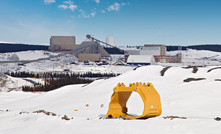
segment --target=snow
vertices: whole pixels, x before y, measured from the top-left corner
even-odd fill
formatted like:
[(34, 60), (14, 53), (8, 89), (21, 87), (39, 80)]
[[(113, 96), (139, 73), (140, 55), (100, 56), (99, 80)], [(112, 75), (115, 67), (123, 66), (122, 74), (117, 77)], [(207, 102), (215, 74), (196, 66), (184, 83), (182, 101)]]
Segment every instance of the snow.
[[(214, 120), (213, 118), (220, 116), (221, 107), (218, 106), (221, 101), (221, 89), (220, 91), (221, 81), (213, 81), (220, 78), (221, 69), (217, 69), (207, 73), (208, 70), (218, 66), (199, 67), (197, 73), (192, 73), (192, 69), (187, 69), (180, 67), (170, 67), (162, 77), (159, 72), (165, 67), (152, 65), (148, 66), (140, 67), (133, 71), (132, 70), (117, 77), (107, 79), (97, 80), (87, 85), (71, 85), (60, 88), (56, 90), (44, 93), (28, 93), (19, 91), (5, 92), (0, 92), (0, 124), (1, 122), (0, 132), (6, 134), (13, 134), (30, 133), (35, 134), (46, 133), (50, 134), (59, 133), (127, 133), (131, 134), (136, 133), (146, 133), (150, 132), (155, 134), (170, 133), (168, 134), (185, 133), (198, 133), (202, 134), (213, 133), (220, 133), (221, 131), (220, 122)], [(144, 120), (103, 119), (105, 116), (108, 109), (108, 105), (114, 88), (118, 82), (124, 82), (126, 86), (133, 82), (151, 82), (161, 96), (162, 112), (161, 116)], [(137, 108), (130, 112), (136, 112), (142, 109), (142, 105), (138, 105), (140, 97), (134, 93), (130, 99), (129, 111), (132, 108)], [(44, 110), (56, 113), (56, 116), (46, 115), (42, 113), (32, 113), (38, 110)], [(187, 78), (206, 78), (206, 80), (188, 82), (188, 84), (182, 81)], [(165, 116), (178, 116), (187, 117), (187, 119), (164, 119)], [(65, 115), (73, 119), (68, 121), (60, 119)], [(85, 107), (88, 103), (89, 107)], [(103, 103), (104, 107), (100, 107)], [(18, 114), (23, 111), (25, 113)]]
[[(0, 43), (3, 43), (12, 44), (12, 42), (10, 42), (0, 41)], [(13, 44), (14, 44), (15, 43), (13, 43)]]
[[(34, 93), (18, 91), (22, 85), (33, 85), (23, 78), (14, 78), (9, 76), (8, 87), (13, 90), (10, 92), (0, 92), (0, 134), (22, 134), (26, 133), (39, 134), (45, 133), (49, 134), (72, 133), (111, 133), (123, 133), (132, 134), (137, 133), (142, 134), (147, 133), (160, 134), (164, 133), (173, 134), (181, 133), (190, 134), (196, 134), (221, 133), (220, 122), (214, 120), (215, 117), (220, 117), (221, 108), (219, 104), (221, 101), (220, 93), (221, 82), (214, 79), (221, 79), (221, 69), (216, 69), (209, 72), (207, 71), (213, 68), (220, 67), (221, 63), (221, 53), (202, 50), (189, 50), (181, 52), (183, 57), (183, 62), (171, 64), (163, 63), (160, 65), (154, 65), (139, 67), (135, 71), (133, 67), (127, 66), (104, 65), (100, 66), (93, 63), (86, 65), (82, 63), (78, 63), (75, 57), (67, 55), (57, 59), (53, 59), (45, 61), (29, 63), (22, 66), (15, 64), (5, 64), (1, 65), (0, 72), (15, 71), (46, 72), (63, 72), (65, 68), (77, 73), (91, 72), (108, 73), (120, 73), (121, 75), (113, 78), (96, 80), (90, 84), (84, 84), (70, 85), (48, 92), (44, 92)], [(151, 82), (161, 96), (162, 112), (160, 116), (143, 120), (105, 119), (113, 89), (119, 82), (123, 82), (127, 87), (129, 83), (138, 82)], [(0, 60), (4, 60), (14, 54), (18, 55), (20, 60), (31, 60), (46, 57), (59, 54), (45, 51), (23, 51), (25, 52), (8, 53), (0, 54)], [(128, 113), (136, 115), (141, 115), (143, 111), (143, 104), (142, 100), (138, 94), (134, 92), (128, 101), (127, 105), (128, 109)], [(198, 71), (194, 74), (192, 68), (186, 69), (186, 65), (200, 65), (203, 67), (198, 67)], [(48, 115), (41, 113), (33, 113), (38, 110), (44, 110), (48, 112), (53, 112), (57, 116)], [(188, 78), (205, 78), (205, 80), (186, 82), (182, 81)], [(112, 62), (116, 62), (124, 57), (121, 55), (113, 55)], [(185, 117), (188, 119), (163, 119), (167, 116), (174, 116)], [(167, 70), (162, 77), (160, 73), (164, 66), (173, 66)], [(44, 84), (42, 79), (25, 78), (37, 82)], [(176, 55), (179, 51), (174, 51), (166, 53), (169, 55)], [(61, 119), (65, 114), (71, 119), (67, 121)], [(74, 62), (79, 64), (68, 64)]]
[[(72, 62), (78, 63), (77, 59), (73, 56), (69, 54), (58, 58), (42, 61), (29, 63), (24, 65), (25, 66), (21, 66), (15, 63), (6, 64), (2, 64), (0, 70), (0, 72), (15, 71), (19, 71), (40, 72), (59, 72), (63, 71), (67, 69), (73, 72), (80, 73), (90, 72), (99, 73), (113, 73), (120, 74), (124, 73), (133, 69), (133, 67), (127, 66), (112, 66), (114, 65), (97, 66), (96, 64), (84, 65), (83, 63), (75, 64), (69, 64)], [(189, 49), (185, 51), (175, 51), (167, 52), (167, 55), (171, 55), (173, 56), (177, 54), (178, 53), (182, 53), (182, 63), (157, 63), (158, 65), (167, 66), (179, 66), (196, 65), (200, 65), (202, 66), (207, 65), (212, 66), (221, 64), (221, 53), (203, 50), (197, 50)], [(7, 60), (11, 55), (16, 54), (20, 60), (31, 60), (48, 57), (51, 56), (60, 54), (46, 51), (41, 51), (37, 50), (39, 51), (28, 51), (9, 53), (0, 53), (0, 60)], [(113, 64), (118, 61), (123, 60), (124, 56), (122, 55), (112, 55), (112, 61), (109, 63)]]
[[(26, 65), (20, 66), (16, 63), (2, 64), (2, 65), (0, 69), (0, 72), (5, 72), (18, 71), (23, 72), (21, 71), (36, 72), (61, 72), (65, 70), (66, 69), (70, 70), (71, 72), (80, 73), (90, 72), (97, 73), (110, 73), (121, 74), (133, 69), (133, 67), (127, 66), (119, 66), (107, 65), (99, 66), (94, 63), (92, 63), (89, 65), (84, 65), (83, 63), (79, 63), (78, 62), (77, 58), (72, 55), (68, 54), (61, 57), (56, 58), (48, 60), (35, 62), (24, 64)], [(0, 53), (0, 60), (4, 61), (8, 59), (12, 55), (16, 54), (20, 60), (33, 60), (41, 58), (46, 58), (50, 56), (54, 56), (59, 54), (61, 53), (56, 53), (45, 51), (38, 50), (36, 51), (27, 51), (8, 53)], [(111, 64), (117, 61), (118, 58), (122, 58), (124, 56), (120, 55), (113, 55), (113, 59), (111, 62)], [(72, 62), (78, 63), (79, 64), (69, 64)]]
[(221, 54), (220, 52), (216, 52), (205, 50), (199, 50), (189, 49), (185, 51), (173, 51), (167, 52), (167, 55), (172, 55), (172, 56), (177, 54), (180, 53), (182, 54), (182, 65), (220, 65), (221, 63)]
[[(11, 63), (1, 64), (0, 67), (0, 72), (23, 72), (23, 71), (27, 72), (36, 73), (49, 72), (68, 73), (63, 71), (66, 70), (70, 70), (67, 72), (77, 73), (81, 74), (89, 72), (96, 73), (107, 73), (120, 74), (124, 73), (133, 69), (133, 67), (127, 66), (116, 66), (111, 64), (115, 62), (120, 58), (122, 59), (124, 57), (121, 55), (113, 55), (112, 63), (109, 65), (103, 65), (99, 66), (94, 63), (87, 65), (81, 62), (78, 62), (77, 58), (72, 55), (68, 54), (61, 57), (56, 58), (48, 60), (41, 61), (29, 63), (22, 65), (17, 64), (19, 63)], [(50, 56), (54, 56), (60, 54), (59, 52), (53, 52), (38, 50), (34, 51), (26, 51), (7, 53), (0, 53), (0, 60), (5, 61), (9, 59), (12, 55), (17, 55), (20, 60), (33, 60), (42, 58), (46, 58)], [(16, 78), (10, 77), (8, 84), (8, 90), (6, 86), (4, 89), (0, 89), (2, 91), (21, 90), (22, 85), (23, 86), (33, 86), (33, 84), (24, 79), (30, 79), (28, 78)], [(36, 82), (37, 83), (43, 83), (43, 79), (38, 79), (30, 78), (31, 80)], [(72, 62), (76, 63), (78, 64), (69, 64)]]

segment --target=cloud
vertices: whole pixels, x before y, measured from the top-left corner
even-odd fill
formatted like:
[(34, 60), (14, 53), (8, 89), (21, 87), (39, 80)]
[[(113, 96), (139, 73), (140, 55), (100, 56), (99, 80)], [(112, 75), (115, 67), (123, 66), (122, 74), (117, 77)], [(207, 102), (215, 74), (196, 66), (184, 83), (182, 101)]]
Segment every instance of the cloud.
[(47, 4), (51, 4), (57, 2), (54, 0), (44, 0), (44, 3)]
[(90, 15), (92, 16), (90, 17), (95, 17), (96, 13), (95, 11), (92, 11)]
[[(96, 16), (98, 12), (98, 15), (100, 13), (104, 14), (108, 12), (109, 10), (109, 12), (114, 11), (118, 11), (124, 6), (128, 4), (126, 3), (120, 3), (116, 2), (111, 5), (110, 5), (104, 9), (101, 8), (99, 12), (98, 10), (97, 12), (97, 8), (91, 7), (90, 8), (92, 9), (84, 9), (80, 8), (79, 10), (78, 8), (79, 8), (75, 3), (73, 0), (63, 0), (62, 4), (58, 6), (60, 8), (65, 10), (69, 10), (73, 12), (77, 10), (75, 9), (78, 9), (78, 10), (79, 14), (78, 13), (78, 17), (85, 18), (91, 18)], [(102, 1), (100, 0), (91, 0), (94, 2), (98, 4)], [(96, 6), (100, 6), (102, 5), (98, 5)]]
[(70, 9), (71, 11), (75, 11), (77, 9), (77, 5), (75, 5), (73, 4), (75, 3), (70, 0), (66, 1), (64, 1), (63, 4), (58, 6), (58, 7), (66, 10), (66, 9)]
[(97, 3), (100, 3), (100, 0), (93, 0)]
[(62, 3), (70, 5), (74, 3), (75, 2), (73, 2), (70, 0), (66, 1), (65, 1)]
[(57, 7), (64, 9), (68, 9), (68, 6), (66, 5), (60, 5)]
[(109, 11), (119, 11), (121, 6), (122, 5), (116, 2), (114, 4), (109, 6), (107, 9)]
[(80, 13), (79, 17), (88, 18), (90, 18), (90, 15), (86, 15), (86, 14), (84, 10), (80, 9), (79, 11)]
[(106, 11), (105, 10), (101, 10), (101, 13), (106, 13)]
[(87, 14), (85, 10), (80, 9), (80, 11), (79, 9), (80, 15), (78, 15), (78, 17), (89, 18), (97, 16), (96, 15), (96, 11), (93, 11), (89, 14)]
[(75, 11), (73, 10), (77, 9), (77, 5), (75, 5), (71, 4), (70, 6), (69, 4), (69, 8), (71, 11)]

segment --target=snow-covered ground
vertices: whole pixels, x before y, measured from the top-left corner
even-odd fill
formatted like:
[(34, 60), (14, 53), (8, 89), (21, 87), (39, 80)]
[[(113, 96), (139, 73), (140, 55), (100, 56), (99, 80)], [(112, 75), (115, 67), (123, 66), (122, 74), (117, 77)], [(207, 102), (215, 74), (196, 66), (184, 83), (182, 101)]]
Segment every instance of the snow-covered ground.
[[(116, 66), (112, 65), (120, 59), (122, 59), (125, 57), (122, 55), (112, 55), (112, 60), (110, 61), (111, 65), (99, 66), (94, 63), (92, 63), (88, 65), (86, 65), (77, 61), (77, 59), (73, 56), (68, 54), (61, 57), (48, 60), (29, 63), (28, 63), (24, 65), (19, 65), (16, 63), (1, 64), (0, 71), (1, 72), (21, 71), (38, 72), (54, 72), (56, 71), (61, 72), (65, 70), (69, 70), (73, 72), (82, 73), (86, 72), (103, 73), (113, 73), (120, 74), (124, 73), (133, 69), (133, 67), (127, 66)], [(207, 65), (212, 66), (221, 64), (221, 53), (219, 52), (215, 52), (203, 50), (197, 50), (189, 49), (185, 51), (173, 51), (167, 52), (167, 55), (175, 56), (176, 54), (181, 53), (182, 53), (182, 63), (175, 63), (177, 64), (169, 63), (158, 63), (159, 65), (168, 66), (179, 66), (196, 65), (200, 65), (202, 66)], [(0, 53), (0, 60), (7, 60), (14, 55), (18, 56), (19, 60), (32, 60), (41, 58), (45, 58), (51, 56), (57, 55), (60, 53), (56, 53), (45, 51), (22, 51), (24, 52), (4, 53)], [(77, 63), (79, 64), (71, 64), (69, 63), (74, 63), (72, 62)]]
[[(10, 42), (0, 41), (0, 43), (4, 43), (11, 44), (12, 42)], [(13, 44), (14, 44), (15, 43), (13, 43)]]
[[(39, 134), (45, 133), (50, 134), (67, 133), (65, 134), (74, 133), (125, 133), (132, 134), (137, 133), (141, 134), (147, 133), (160, 134), (164, 133), (173, 134), (181, 133), (188, 134), (206, 134), (211, 133), (216, 134), (221, 133), (220, 122), (214, 120), (215, 117), (220, 116), (221, 107), (219, 105), (221, 98), (220, 96), (221, 92), (221, 82), (216, 80), (221, 78), (221, 69), (216, 69), (209, 72), (207, 71), (218, 66), (203, 67), (199, 67), (197, 73), (192, 73), (192, 68), (188, 69), (180, 67), (170, 67), (162, 77), (159, 72), (165, 67), (159, 66), (144, 66), (110, 79), (97, 80), (88, 85), (71, 85), (60, 88), (56, 90), (44, 93), (27, 93), (19, 91), (5, 92), (0, 92), (0, 133), (5, 134), (22, 134), (26, 133)], [(124, 82), (126, 86), (133, 82), (151, 82), (161, 96), (162, 110), (161, 116), (144, 120), (104, 119), (108, 109), (108, 105), (114, 88), (118, 82)], [(134, 92), (128, 102), (129, 113), (133, 113), (136, 114), (142, 111), (142, 103), (139, 96)], [(42, 113), (32, 113), (38, 110), (43, 110), (55, 113), (55, 116), (49, 115)], [(188, 78), (205, 78), (205, 80), (186, 82), (182, 81)], [(185, 117), (188, 119), (163, 119), (167, 116), (176, 116)], [(68, 121), (60, 119), (66, 114), (70, 119)]]
[[(78, 62), (77, 58), (72, 55), (67, 54), (61, 57), (48, 60), (40, 61), (36, 62), (28, 63), (24, 65), (19, 65), (16, 63), (12, 63), (2, 64), (0, 70), (0, 72), (22, 71), (31, 72), (62, 72), (66, 69), (70, 70), (71, 72), (82, 73), (88, 72), (99, 73), (110, 73), (121, 74), (133, 69), (133, 67), (127, 66), (117, 66), (111, 65), (115, 62), (117, 62), (118, 58), (122, 58), (124, 56), (120, 55), (114, 55), (112, 56), (113, 58), (110, 65), (109, 65), (105, 65), (99, 66), (94, 63), (87, 65), (81, 62), (78, 63)], [(14, 54), (18, 56), (19, 60), (33, 60), (41, 58), (46, 58), (50, 56), (54, 56), (60, 54), (46, 51), (21, 51), (23, 52), (4, 53), (0, 53), (0, 60), (4, 61), (10, 59), (10, 57)], [(79, 64), (70, 64), (70, 63), (74, 63), (72, 62), (77, 63)]]
[[(121, 55), (112, 55), (112, 59), (110, 64), (108, 65), (96, 65), (96, 64), (92, 62), (88, 64), (84, 64), (83, 62), (78, 62), (77, 58), (72, 55), (68, 54), (61, 57), (51, 59), (47, 60), (29, 63), (25, 64), (13, 63), (8, 63), (0, 64), (0, 72), (15, 72), (17, 71), (22, 72), (22, 71), (34, 73), (49, 72), (62, 72), (67, 73), (63, 70), (68, 70), (68, 72), (79, 73), (84, 73), (88, 72), (97, 73), (106, 73), (121, 74), (131, 70), (135, 67), (127, 66), (123, 66), (111, 65), (114, 63), (118, 61), (118, 59), (121, 59), (125, 56)], [(27, 51), (8, 53), (0, 53), (0, 61), (17, 60), (32, 60), (54, 56), (60, 54), (60, 53), (55, 52), (54, 54), (53, 52), (36, 50), (37, 51)], [(38, 83), (42, 83), (42, 79), (26, 78), (27, 79), (9, 77), (8, 83), (6, 84), (4, 88), (0, 87), (0, 91), (2, 91), (21, 90), (22, 85), (23, 86), (30, 86), (34, 84), (26, 80), (28, 79), (32, 79), (30, 80)], [(77, 63), (75, 64), (70, 64), (72, 63)], [(17, 58), (15, 59), (12, 58)]]
[[(22, 72), (22, 71), (35, 73), (46, 72), (64, 72), (65, 69), (71, 72), (78, 73), (84, 73), (88, 72), (97, 73), (109, 73), (122, 74), (127, 72), (133, 70), (134, 67), (128, 66), (118, 66), (113, 63), (119, 63), (124, 57), (124, 55), (112, 55), (112, 59), (109, 65), (103, 65), (99, 66), (95, 63), (85, 64), (81, 62), (78, 62), (77, 58), (70, 54), (60, 57), (48, 60), (41, 61), (24, 64), (24, 65), (16, 63), (8, 63), (0, 65), (0, 72), (9, 72), (18, 71)], [(175, 51), (167, 52), (167, 54), (172, 56), (182, 52), (182, 63), (157, 63), (158, 65), (165, 66), (178, 66), (199, 65), (203, 66), (207, 65), (211, 66), (212, 65), (221, 65), (221, 53), (203, 50), (197, 50), (189, 49), (185, 51)], [(43, 58), (46, 58), (50, 56), (54, 56), (60, 54), (56, 52), (55, 53), (47, 51), (42, 51), (36, 50), (38, 51), (27, 51), (8, 53), (0, 53), (0, 60), (12, 60), (17, 57), (17, 59), (22, 60), (31, 60)], [(10, 77), (9, 81), (5, 87), (1, 91), (21, 90), (21, 85), (26, 85), (30, 86), (34, 84), (26, 80), (20, 78), (16, 78)], [(28, 78), (37, 82), (42, 83), (40, 78), (37, 80), (33, 78)], [(69, 64), (73, 62), (75, 64)]]
[[(173, 51), (167, 52), (167, 55), (171, 55), (172, 56), (177, 54), (180, 53), (182, 54), (182, 63), (180, 65), (184, 66), (185, 65), (202, 65), (200, 66), (209, 65), (221, 65), (221, 54), (220, 52), (216, 52), (205, 50), (199, 50), (187, 49), (189, 50), (181, 51)], [(177, 65), (179, 65), (178, 63)]]
[[(221, 53), (201, 50), (191, 50), (182, 51), (183, 62), (178, 64), (169, 64), (163, 63), (160, 65), (155, 65), (140, 67), (133, 71), (134, 67), (126, 66), (105, 65), (99, 66), (93, 63), (87, 65), (77, 62), (76, 58), (70, 55), (66, 55), (59, 58), (44, 61), (29, 63), (24, 65), (12, 64), (2, 64), (0, 72), (15, 71), (46, 72), (53, 72), (57, 71), (62, 72), (66, 69), (71, 71), (80, 73), (85, 72), (114, 73), (120, 73), (120, 76), (107, 79), (97, 80), (90, 84), (86, 85), (69, 85), (50, 92), (32, 93), (17, 91), (16, 90), (23, 85), (32, 85), (29, 80), (39, 83), (43, 83), (42, 79), (27, 78), (29, 79), (14, 78), (9, 76), (7, 86), (14, 91), (8, 92), (0, 92), (0, 134), (22, 134), (26, 133), (39, 134), (45, 133), (49, 134), (72, 133), (127, 133), (132, 134), (136, 133), (171, 134), (183, 133), (188, 134), (206, 134), (211, 133), (216, 134), (221, 133), (220, 122), (213, 119), (216, 117), (221, 117), (221, 108), (219, 104), (221, 101), (221, 69), (219, 68), (208, 72), (211, 68), (221, 67)], [(113, 89), (119, 82), (124, 82), (126, 86), (134, 82), (151, 82), (159, 93), (161, 97), (162, 108), (162, 112), (161, 116), (144, 120), (105, 119)], [(58, 54), (45, 51), (24, 51), (26, 52), (8, 53), (0, 54), (0, 60), (8, 60), (11, 55), (16, 54), (20, 60), (30, 60), (47, 57)], [(127, 103), (128, 113), (141, 115), (143, 111), (143, 104), (141, 99), (138, 94), (134, 92)], [(194, 74), (192, 68), (187, 69), (183, 67), (189, 65), (210, 65), (203, 67), (198, 67), (198, 71)], [(187, 82), (183, 81), (188, 78), (204, 78), (204, 80)], [(174, 116), (185, 117), (188, 119), (163, 119), (168, 116)], [(162, 77), (160, 73), (164, 66), (174, 66), (167, 70)], [(111, 62), (117, 62), (123, 55), (114, 55)], [(176, 55), (179, 51), (174, 51), (166, 53), (169, 55)], [(66, 115), (71, 119), (69, 121), (60, 119)], [(44, 113), (35, 113), (39, 110), (44, 110)], [(79, 64), (70, 64), (72, 61)]]

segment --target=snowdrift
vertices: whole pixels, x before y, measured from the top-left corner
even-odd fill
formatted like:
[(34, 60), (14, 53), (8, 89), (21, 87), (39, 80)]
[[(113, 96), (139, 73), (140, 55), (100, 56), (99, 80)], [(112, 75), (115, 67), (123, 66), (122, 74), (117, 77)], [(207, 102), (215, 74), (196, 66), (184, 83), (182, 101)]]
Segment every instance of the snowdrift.
[[(145, 133), (149, 132), (158, 134), (167, 133), (220, 133), (221, 131), (220, 122), (215, 121), (214, 118), (220, 115), (221, 107), (218, 106), (221, 101), (221, 84), (220, 79), (221, 69), (215, 69), (209, 72), (207, 71), (216, 67), (198, 67), (198, 71), (194, 74), (192, 68), (173, 67), (169, 68), (162, 77), (160, 71), (165, 67), (159, 66), (145, 66), (116, 77), (108, 79), (97, 80), (90, 84), (86, 85), (69, 85), (53, 91), (45, 93), (28, 93), (12, 91), (8, 93), (4, 92), (0, 93), (0, 122), (5, 125), (0, 126), (0, 132), (7, 133), (60, 133)], [(114, 88), (118, 82), (123, 82), (128, 87), (129, 83), (138, 82), (151, 82), (160, 95), (161, 96), (162, 112), (161, 116), (144, 120), (103, 119), (105, 116), (108, 109), (108, 105)], [(133, 94), (128, 103), (129, 112), (135, 114), (139, 114), (143, 107), (140, 103), (140, 98), (137, 94)], [(56, 116), (46, 115), (42, 113), (32, 113), (38, 110), (44, 110), (56, 113)], [(186, 119), (163, 119), (167, 116), (175, 116), (186, 117)], [(185, 82), (183, 81), (188, 78), (206, 78), (202, 80)], [(61, 117), (66, 114), (70, 119), (69, 121), (62, 120)]]

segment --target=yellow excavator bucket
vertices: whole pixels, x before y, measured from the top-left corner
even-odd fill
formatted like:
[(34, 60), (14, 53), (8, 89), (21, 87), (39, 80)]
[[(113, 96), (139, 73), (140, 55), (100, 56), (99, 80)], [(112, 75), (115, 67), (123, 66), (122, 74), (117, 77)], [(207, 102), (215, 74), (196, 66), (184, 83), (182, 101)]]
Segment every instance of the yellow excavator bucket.
[[(140, 81), (140, 83), (130, 83), (128, 88), (123, 84), (125, 83), (118, 83), (118, 85), (113, 89), (114, 93), (112, 94), (110, 104), (109, 102), (109, 107), (108, 111), (106, 115), (107, 118), (118, 118), (122, 117), (126, 119), (146, 119), (150, 117), (160, 116), (158, 115), (160, 115), (162, 111), (161, 106), (160, 96), (156, 90), (151, 83), (143, 83), (143, 85)], [(127, 102), (133, 91), (137, 92), (143, 100), (144, 106), (143, 114), (140, 116), (134, 116), (127, 114), (127, 108), (126, 106)]]

